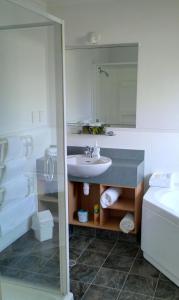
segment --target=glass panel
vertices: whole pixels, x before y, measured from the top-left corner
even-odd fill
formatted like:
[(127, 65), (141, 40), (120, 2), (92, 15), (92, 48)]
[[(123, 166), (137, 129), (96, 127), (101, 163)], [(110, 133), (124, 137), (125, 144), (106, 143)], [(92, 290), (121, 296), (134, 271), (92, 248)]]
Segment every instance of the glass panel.
[[(24, 295), (31, 297), (25, 299), (54, 299), (55, 295), (68, 293), (66, 242), (67, 236), (65, 204), (66, 190), (64, 138), (63, 103), (62, 34), (61, 24), (53, 24), (48, 20), (20, 7), (4, 1), (0, 1), (0, 71), (0, 186), (0, 275), (1, 295), (3, 300), (13, 299), (24, 300)], [(60, 220), (60, 233), (59, 230), (59, 218)], [(58, 110), (58, 118), (55, 117)]]

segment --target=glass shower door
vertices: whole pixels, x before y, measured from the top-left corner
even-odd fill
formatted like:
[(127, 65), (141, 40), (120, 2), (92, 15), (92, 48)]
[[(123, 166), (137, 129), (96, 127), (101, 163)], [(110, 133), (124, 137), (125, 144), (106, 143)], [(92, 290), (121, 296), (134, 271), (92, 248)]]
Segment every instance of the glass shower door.
[(64, 77), (63, 22), (42, 12), (38, 13), (13, 3), (23, 1), (12, 1), (0, 0), (0, 289), (1, 300), (42, 299), (64, 299), (65, 296), (71, 298), (69, 291), (68, 254), (67, 198), (65, 157), (66, 157), (65, 131)]

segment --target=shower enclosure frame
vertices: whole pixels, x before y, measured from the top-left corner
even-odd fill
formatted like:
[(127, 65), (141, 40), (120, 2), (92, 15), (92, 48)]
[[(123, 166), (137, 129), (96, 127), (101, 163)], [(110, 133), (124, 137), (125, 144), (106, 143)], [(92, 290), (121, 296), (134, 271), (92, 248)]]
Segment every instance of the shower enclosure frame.
[[(33, 12), (42, 17), (44, 17), (50, 21), (48, 22), (27, 24), (0, 26), (0, 30), (9, 29), (31, 28), (36, 27), (43, 26), (47, 26), (51, 25), (54, 26), (55, 40), (55, 59), (56, 103), (56, 117), (57, 122), (56, 126), (57, 134), (57, 143), (58, 149), (60, 144), (60, 135), (63, 135), (63, 154), (64, 162), (63, 160), (64, 180), (64, 197), (60, 202), (58, 198), (59, 218), (59, 236), (60, 270), (60, 295), (55, 295), (46, 293), (48, 299), (59, 299), (72, 300), (74, 296), (70, 293), (69, 274), (69, 254), (68, 211), (68, 200), (67, 177), (67, 168), (66, 159), (67, 155), (66, 148), (66, 134), (65, 130), (66, 126), (66, 105), (65, 82), (65, 46), (64, 25), (64, 21), (56, 16), (50, 14), (38, 4), (29, 2), (25, 0), (6, 0), (6, 1), (19, 6), (23, 8)], [(1, 283), (0, 285), (0, 300), (1, 298)], [(23, 284), (22, 286), (23, 290), (25, 287)], [(61, 86), (58, 82), (62, 82)], [(33, 288), (37, 291), (39, 289)]]

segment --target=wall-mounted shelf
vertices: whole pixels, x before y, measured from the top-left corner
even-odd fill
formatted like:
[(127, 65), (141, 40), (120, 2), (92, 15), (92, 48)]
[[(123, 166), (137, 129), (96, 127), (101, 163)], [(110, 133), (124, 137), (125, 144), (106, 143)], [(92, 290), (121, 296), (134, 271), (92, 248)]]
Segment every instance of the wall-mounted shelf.
[[(130, 233), (136, 234), (139, 230), (141, 221), (141, 214), (143, 191), (143, 182), (139, 184), (136, 188), (120, 187), (122, 189), (122, 193), (117, 202), (111, 206), (107, 208), (103, 209), (100, 204), (100, 200), (101, 194), (111, 185), (94, 184), (90, 184), (90, 193), (87, 197), (83, 193), (83, 183), (79, 182), (69, 182), (69, 223), (72, 225), (97, 228), (102, 229), (106, 229), (116, 231), (120, 231), (119, 224), (124, 215), (128, 212), (134, 213), (135, 227), (134, 231)], [(89, 214), (89, 221), (85, 223), (79, 222), (77, 218), (77, 210), (82, 209), (88, 210)], [(100, 208), (100, 218), (98, 223), (94, 222), (93, 208), (95, 204), (99, 204)]]

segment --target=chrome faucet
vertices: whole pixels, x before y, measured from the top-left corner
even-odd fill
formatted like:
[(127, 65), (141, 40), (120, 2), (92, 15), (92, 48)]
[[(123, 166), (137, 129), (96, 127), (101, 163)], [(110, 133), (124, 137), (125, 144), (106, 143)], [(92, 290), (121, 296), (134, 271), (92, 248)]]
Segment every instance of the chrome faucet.
[(89, 158), (92, 158), (93, 156), (94, 147), (90, 146), (86, 146), (86, 148), (84, 152), (85, 156)]

